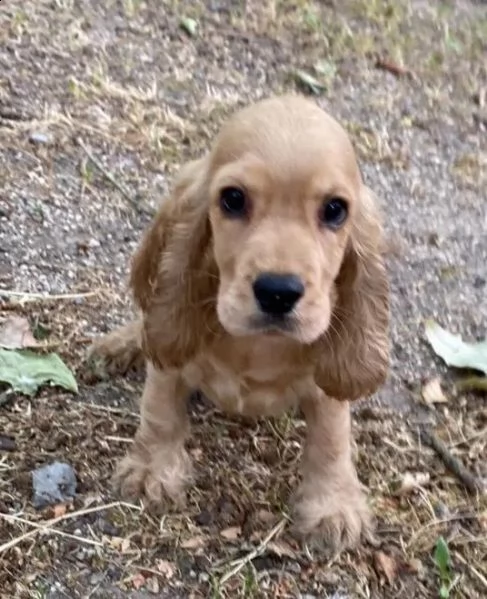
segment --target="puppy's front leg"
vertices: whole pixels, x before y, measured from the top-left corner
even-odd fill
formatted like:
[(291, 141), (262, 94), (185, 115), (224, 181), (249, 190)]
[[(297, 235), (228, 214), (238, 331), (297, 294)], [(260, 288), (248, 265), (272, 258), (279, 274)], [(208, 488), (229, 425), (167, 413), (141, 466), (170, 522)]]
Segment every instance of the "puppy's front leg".
[(128, 454), (120, 463), (115, 476), (115, 481), (125, 497), (143, 497), (152, 505), (164, 505), (167, 498), (179, 503), (184, 503), (184, 491), (186, 484), (191, 478), (191, 463), (184, 446), (185, 440), (189, 432), (189, 419), (187, 411), (187, 401), (189, 390), (183, 381), (179, 372), (174, 370), (163, 372), (148, 364), (145, 385), (141, 401), (141, 421), (135, 436), (133, 447)]
[(299, 533), (312, 536), (334, 551), (357, 545), (362, 533), (370, 532), (370, 517), (352, 459), (351, 450), (350, 410), (348, 402), (338, 401), (327, 397), (321, 390), (317, 390), (316, 396), (302, 401), (301, 405), (307, 424), (307, 434), (302, 463), (302, 482), (297, 494), (295, 509), (296, 515), (296, 529)]

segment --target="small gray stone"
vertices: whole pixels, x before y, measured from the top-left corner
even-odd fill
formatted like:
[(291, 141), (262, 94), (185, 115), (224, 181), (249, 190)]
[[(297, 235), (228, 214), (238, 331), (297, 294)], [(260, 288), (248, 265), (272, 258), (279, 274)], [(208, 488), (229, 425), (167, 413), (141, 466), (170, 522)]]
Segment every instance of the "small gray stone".
[(29, 137), (29, 141), (34, 144), (43, 145), (47, 145), (51, 143), (52, 139), (50, 135), (44, 133), (38, 132), (33, 132)]
[(74, 471), (69, 464), (59, 462), (55, 462), (38, 469), (32, 472), (33, 494), (33, 505), (38, 509), (50, 505), (70, 500), (75, 496), (76, 490), (76, 476)]

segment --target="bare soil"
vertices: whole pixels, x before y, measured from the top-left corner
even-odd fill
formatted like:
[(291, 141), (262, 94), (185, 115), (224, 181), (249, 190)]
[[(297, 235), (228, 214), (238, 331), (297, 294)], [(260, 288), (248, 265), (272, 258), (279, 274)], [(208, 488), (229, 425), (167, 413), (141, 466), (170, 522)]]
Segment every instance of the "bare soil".
[[(485, 395), (465, 393), (454, 386), (459, 373), (448, 371), (425, 342), (423, 321), (430, 317), (470, 340), (487, 336), (487, 134), (487, 6), (483, 1), (361, 0), (326, 1), (286, 0), (163, 0), (0, 0), (0, 322), (13, 314), (27, 316), (36, 334), (42, 334), (75, 372), (81, 387), (77, 396), (49, 387), (32, 399), (19, 395), (0, 396), (0, 597), (80, 597), (269, 597), (284, 598), (439, 597), (440, 577), (433, 551), (440, 535), (448, 542), (452, 566), (450, 597), (473, 599), (487, 596), (487, 504), (485, 496), (470, 494), (420, 437), (421, 426), (434, 432), (477, 478), (487, 479), (487, 415)], [(197, 396), (191, 402), (194, 435), (189, 444), (198, 475), (185, 510), (158, 516), (119, 501), (109, 485), (114, 465), (124, 453), (136, 428), (141, 375), (91, 377), (83, 360), (91, 339), (133, 315), (126, 284), (130, 256), (179, 164), (203, 151), (226, 115), (254, 99), (295, 88), (312, 95), (348, 128), (358, 151), (366, 181), (382, 199), (391, 246), (389, 265), (393, 291), (392, 367), (390, 379), (377, 396), (353, 406), (357, 466), (378, 522), (377, 542), (330, 560), (320, 551), (299, 545), (280, 524), (287, 516), (287, 498), (295, 486), (304, 423), (295, 416), (249, 423), (227, 418)], [(31, 470), (58, 459), (72, 464), (78, 478), (78, 494), (72, 503), (36, 512), (32, 504)], [(421, 384), (439, 375), (449, 403), (427, 407), (421, 400)], [(302, 71), (317, 79), (310, 88)]]

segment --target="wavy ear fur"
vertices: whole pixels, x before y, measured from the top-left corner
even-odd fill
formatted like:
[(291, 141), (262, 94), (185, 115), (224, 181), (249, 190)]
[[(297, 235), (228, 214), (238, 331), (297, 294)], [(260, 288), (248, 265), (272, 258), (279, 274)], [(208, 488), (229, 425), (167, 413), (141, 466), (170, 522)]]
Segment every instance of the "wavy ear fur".
[(336, 281), (337, 300), (329, 329), (319, 342), (319, 361), (315, 380), (328, 396), (344, 400), (354, 400), (374, 393), (386, 378), (389, 365), (389, 284), (383, 257), (384, 250), (381, 224), (377, 214), (374, 199), (370, 190), (364, 186), (361, 202), (361, 211), (338, 277)]
[(137, 303), (142, 311), (142, 347), (146, 355), (153, 363), (162, 368), (181, 367), (199, 352), (218, 327), (215, 306), (218, 283), (217, 267), (213, 257), (211, 228), (208, 217), (207, 178), (207, 159), (203, 158), (186, 164), (180, 172), (171, 195), (162, 204), (152, 223), (146, 232), (132, 262), (130, 282)]

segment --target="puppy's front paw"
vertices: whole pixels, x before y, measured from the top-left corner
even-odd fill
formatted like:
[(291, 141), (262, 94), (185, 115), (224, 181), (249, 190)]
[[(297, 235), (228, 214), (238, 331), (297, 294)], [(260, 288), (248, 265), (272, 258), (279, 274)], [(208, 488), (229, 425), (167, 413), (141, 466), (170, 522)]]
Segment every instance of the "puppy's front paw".
[(370, 513), (366, 503), (365, 497), (360, 488), (358, 481), (354, 480), (345, 485), (341, 480), (339, 485), (330, 480), (326, 486), (322, 483), (313, 486), (312, 484), (303, 485), (298, 492), (295, 507), (295, 522), (294, 529), (298, 535), (308, 537), (310, 541), (334, 553), (356, 547), (360, 542), (362, 537), (371, 538), (373, 527)]
[(114, 483), (122, 496), (129, 499), (140, 498), (151, 508), (164, 510), (172, 503), (178, 506), (184, 506), (185, 500), (185, 490), (192, 477), (192, 468), (190, 458), (184, 449), (172, 450), (157, 450), (157, 454), (148, 461), (134, 450), (121, 460), (114, 476)]
[(87, 353), (86, 360), (87, 367), (93, 371), (93, 375), (98, 378), (105, 378), (106, 375), (123, 375), (128, 372), (131, 368), (137, 369), (142, 367), (144, 362), (143, 357), (138, 338), (139, 326), (137, 322), (124, 326), (94, 340)]

